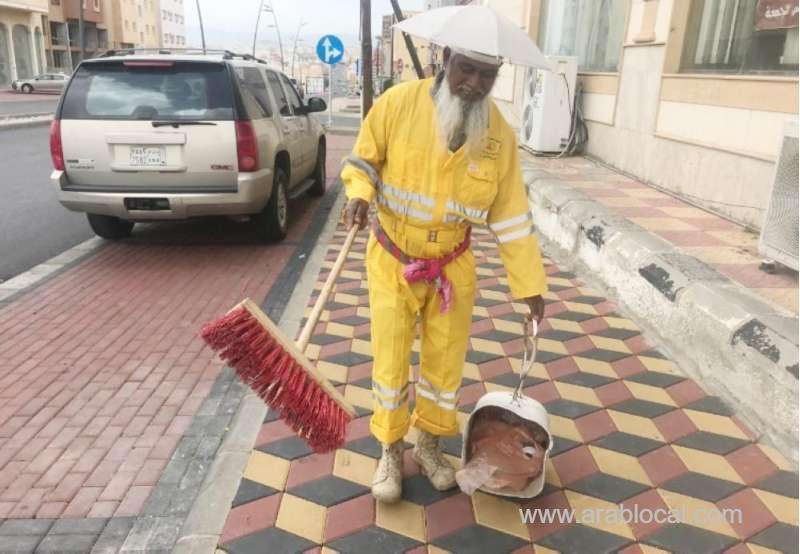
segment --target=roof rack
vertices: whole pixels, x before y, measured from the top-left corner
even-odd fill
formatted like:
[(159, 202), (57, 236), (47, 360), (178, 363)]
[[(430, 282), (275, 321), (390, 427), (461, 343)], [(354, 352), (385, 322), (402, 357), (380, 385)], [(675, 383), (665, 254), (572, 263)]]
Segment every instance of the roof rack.
[(224, 49), (179, 48), (135, 48), (129, 48), (113, 49), (107, 50), (95, 57), (102, 58), (120, 56), (143, 54), (149, 54), (153, 55), (164, 54), (219, 55), (221, 55), (223, 59), (228, 60), (236, 58), (260, 63), (267, 64), (265, 60), (246, 54), (237, 53)]

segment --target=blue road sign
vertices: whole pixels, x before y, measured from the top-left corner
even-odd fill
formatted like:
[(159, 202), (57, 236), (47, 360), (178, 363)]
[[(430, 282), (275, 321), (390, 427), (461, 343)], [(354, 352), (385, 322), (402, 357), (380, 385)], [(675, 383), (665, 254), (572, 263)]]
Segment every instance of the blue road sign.
[(341, 39), (333, 35), (327, 35), (322, 37), (317, 44), (316, 51), (319, 58), (324, 63), (333, 65), (338, 63), (342, 60), (344, 53), (344, 48)]

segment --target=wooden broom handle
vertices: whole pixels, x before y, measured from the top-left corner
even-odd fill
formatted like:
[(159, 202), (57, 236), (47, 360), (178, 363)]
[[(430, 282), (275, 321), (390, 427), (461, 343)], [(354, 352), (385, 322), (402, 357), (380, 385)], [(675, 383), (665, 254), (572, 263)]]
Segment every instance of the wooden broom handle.
[(300, 352), (304, 352), (309, 342), (314, 329), (318, 322), (324, 307), (334, 287), (335, 281), (339, 274), (358, 231), (358, 225), (354, 225), (350, 230), (321, 291), (315, 304), (299, 337), (296, 342), (296, 346)]

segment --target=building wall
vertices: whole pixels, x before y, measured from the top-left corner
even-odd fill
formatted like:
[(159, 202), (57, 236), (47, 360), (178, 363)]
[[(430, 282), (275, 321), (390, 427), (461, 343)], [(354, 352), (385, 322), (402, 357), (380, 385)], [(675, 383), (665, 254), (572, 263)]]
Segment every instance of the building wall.
[[(11, 2), (0, 1), (0, 41), (0, 86), (5, 87), (13, 80), (22, 77), (24, 72), (31, 76), (40, 74), (44, 67), (44, 40), (43, 19), (47, 14), (47, 0), (15, 0)], [(15, 47), (14, 32), (15, 27), (20, 31), (25, 29), (20, 36), (24, 36), (23, 48)], [(17, 46), (21, 43), (18, 39)], [(39, 41), (37, 46), (37, 36)]]
[(186, 47), (186, 35), (184, 13), (184, 0), (160, 0), (160, 13), (161, 39), (163, 47), (176, 47), (181, 48)]
[(119, 33), (117, 39), (120, 43), (115, 46), (131, 45), (138, 47), (156, 48), (161, 46), (160, 23), (160, 8), (157, 0), (118, 0), (119, 9), (115, 15), (119, 20)]
[[(394, 65), (393, 72), (395, 82), (416, 80), (418, 76), (409, 53), (402, 33), (398, 31), (392, 30), (393, 38), (393, 61)], [(430, 42), (415, 37), (411, 37), (417, 52), (418, 58), (424, 70), (430, 63)], [(404, 17), (409, 18), (421, 12), (404, 12)]]

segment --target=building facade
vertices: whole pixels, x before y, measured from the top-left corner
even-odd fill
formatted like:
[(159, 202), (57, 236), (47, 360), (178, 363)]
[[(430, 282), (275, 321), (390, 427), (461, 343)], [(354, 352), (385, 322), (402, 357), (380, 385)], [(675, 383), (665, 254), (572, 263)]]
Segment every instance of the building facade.
[(160, 0), (160, 13), (161, 45), (166, 48), (186, 48), (186, 34), (184, 14), (184, 0)]
[(18, 0), (6, 1), (0, 0), (0, 87), (5, 87), (10, 84), (12, 80), (29, 77), (42, 73), (46, 66), (45, 56), (44, 29), (47, 24), (48, 0)]

